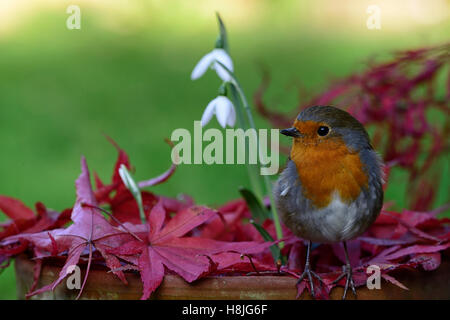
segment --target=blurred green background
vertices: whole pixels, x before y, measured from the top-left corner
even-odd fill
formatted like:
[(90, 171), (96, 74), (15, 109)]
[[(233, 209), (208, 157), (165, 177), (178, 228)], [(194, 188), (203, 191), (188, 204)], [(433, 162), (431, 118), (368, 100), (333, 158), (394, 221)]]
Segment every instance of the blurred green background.
[[(262, 64), (270, 70), (273, 81), (265, 100), (274, 108), (289, 110), (298, 104), (297, 88), (299, 83), (312, 92), (319, 92), (331, 80), (363, 69), (369, 58), (382, 58), (392, 51), (438, 44), (447, 41), (450, 33), (449, 1), (369, 1), (361, 0), (279, 1), (259, 0), (197, 1), (139, 0), (131, 1), (109, 0), (82, 1), (48, 0), (1, 0), (0, 5), (0, 193), (22, 199), (29, 207), (39, 200), (57, 210), (72, 206), (75, 199), (74, 181), (80, 172), (79, 163), (81, 154), (86, 156), (91, 170), (96, 171), (105, 181), (109, 181), (117, 151), (107, 142), (102, 133), (108, 134), (128, 152), (136, 170), (135, 177), (140, 180), (156, 176), (170, 166), (170, 150), (164, 140), (176, 128), (192, 129), (193, 120), (199, 120), (207, 103), (216, 96), (220, 82), (213, 71), (193, 83), (189, 74), (201, 56), (212, 49), (217, 35), (215, 12), (220, 12), (228, 28), (231, 52), (237, 74), (249, 98), (260, 84)], [(182, 192), (193, 196), (198, 203), (214, 206), (238, 197), (237, 186), (249, 184), (245, 166), (182, 165), (168, 182), (150, 190), (165, 195), (174, 196)], [(400, 208), (405, 204), (403, 195), (406, 185), (406, 176), (400, 171), (392, 177), (386, 197)], [(0, 299), (16, 298), (14, 271), (12, 265), (0, 275)], [(66, 29), (67, 8), (71, 3), (81, 7), (81, 30)], [(368, 30), (366, 8), (371, 4), (379, 5), (381, 12), (381, 30)], [(446, 163), (436, 205), (448, 202), (449, 169)], [(258, 127), (268, 127), (268, 123), (256, 115)], [(219, 127), (214, 119), (208, 127)]]

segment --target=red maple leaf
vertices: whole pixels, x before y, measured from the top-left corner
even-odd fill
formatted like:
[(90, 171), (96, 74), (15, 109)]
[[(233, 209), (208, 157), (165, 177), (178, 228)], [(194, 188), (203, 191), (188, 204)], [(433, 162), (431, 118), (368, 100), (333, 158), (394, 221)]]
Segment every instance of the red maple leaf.
[[(49, 210), (40, 202), (36, 203), (36, 214), (29, 208), (19, 200), (5, 196), (0, 196), (0, 210), (12, 219), (0, 225), (0, 240), (11, 236), (26, 233), (35, 233), (58, 228), (66, 224), (70, 219), (71, 208), (60, 212)], [(21, 244), (6, 248), (0, 248), (0, 254), (7, 256), (15, 255), (25, 250), (27, 247), (26, 243), (21, 243)]]
[(148, 299), (153, 291), (157, 289), (164, 277), (166, 268), (179, 275), (187, 281), (191, 282), (215, 270), (217, 263), (210, 256), (218, 253), (231, 251), (249, 254), (260, 252), (268, 248), (271, 243), (248, 242), (223, 242), (205, 238), (193, 237), (182, 237), (189, 232), (215, 216), (216, 212), (205, 207), (193, 206), (179, 212), (163, 227), (166, 216), (163, 201), (159, 201), (157, 205), (153, 208), (149, 216), (148, 227), (144, 242), (134, 240), (109, 251), (133, 264), (140, 272), (143, 285), (143, 294), (141, 299)]
[(35, 224), (36, 218), (34, 212), (19, 200), (14, 198), (0, 195), (0, 211), (4, 212), (11, 220), (7, 221), (7, 222), (0, 225), (0, 240), (9, 236), (19, 233)]
[[(4, 240), (8, 243), (19, 240), (26, 240), (34, 244), (35, 248), (39, 250), (46, 250), (49, 252), (62, 252), (67, 251), (67, 258), (63, 267), (59, 274), (58, 278), (52, 283), (28, 294), (30, 296), (50, 290), (54, 290), (59, 283), (68, 275), (69, 268), (78, 264), (81, 256), (88, 253), (87, 270), (79, 294), (77, 298), (81, 295), (89, 273), (93, 252), (97, 249), (104, 259), (107, 265), (122, 281), (126, 283), (125, 277), (122, 271), (114, 270), (121, 266), (119, 259), (107, 252), (112, 247), (116, 247), (120, 245), (125, 241), (129, 241), (130, 234), (112, 226), (101, 214), (91, 207), (98, 205), (91, 187), (89, 171), (84, 157), (82, 157), (81, 164), (82, 172), (76, 182), (77, 198), (71, 217), (73, 224), (65, 229), (57, 229), (46, 232), (32, 233), (17, 235)], [(83, 205), (88, 203), (90, 206)]]
[(19, 200), (6, 196), (0, 195), (0, 210), (4, 212), (8, 217), (15, 221), (20, 220), (31, 220), (35, 218), (34, 212), (26, 206)]

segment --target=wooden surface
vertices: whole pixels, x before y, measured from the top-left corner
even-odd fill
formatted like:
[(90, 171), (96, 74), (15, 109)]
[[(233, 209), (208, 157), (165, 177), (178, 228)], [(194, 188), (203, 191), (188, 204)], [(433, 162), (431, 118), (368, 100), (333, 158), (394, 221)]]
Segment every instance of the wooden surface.
[[(189, 284), (179, 277), (174, 275), (167, 275), (162, 284), (152, 297), (154, 299), (193, 299), (197, 300), (218, 299), (255, 299), (259, 300), (268, 299), (296, 299), (296, 279), (288, 276), (246, 276), (208, 277)], [(404, 290), (382, 280), (381, 285), (381, 290), (370, 290), (365, 287), (357, 288), (358, 300), (369, 299), (450, 299), (450, 261), (444, 261), (436, 271), (403, 270), (393, 275), (410, 289)], [(139, 274), (135, 273), (126, 273), (129, 284), (125, 285), (113, 275), (105, 270), (91, 269), (81, 299), (139, 299), (142, 293), (142, 286)], [(26, 256), (19, 256), (15, 263), (18, 298), (23, 300), (33, 281), (33, 261), (28, 260)], [(66, 286), (66, 279), (52, 292), (48, 292), (32, 297), (32, 299), (74, 299), (78, 293), (78, 290), (69, 290)], [(58, 275), (61, 267), (47, 264), (43, 266), (38, 286), (39, 288), (54, 281)], [(343, 290), (340, 286), (332, 290), (331, 299), (341, 299)], [(308, 293), (304, 293), (300, 299), (311, 299)], [(349, 299), (355, 299), (350, 291), (347, 295)], [(85, 272), (82, 270), (81, 280)]]

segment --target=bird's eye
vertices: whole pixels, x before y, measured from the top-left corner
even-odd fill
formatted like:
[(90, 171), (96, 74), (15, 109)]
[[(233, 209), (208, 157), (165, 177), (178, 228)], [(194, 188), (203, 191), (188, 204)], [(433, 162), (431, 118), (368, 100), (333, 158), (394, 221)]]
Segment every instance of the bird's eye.
[(321, 126), (319, 127), (317, 132), (319, 136), (325, 136), (329, 133), (330, 129), (326, 126)]

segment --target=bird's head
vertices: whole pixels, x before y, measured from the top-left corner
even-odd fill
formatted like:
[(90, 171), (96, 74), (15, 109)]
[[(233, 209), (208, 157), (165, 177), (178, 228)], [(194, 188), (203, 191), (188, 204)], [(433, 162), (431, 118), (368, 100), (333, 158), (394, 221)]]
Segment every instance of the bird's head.
[(313, 106), (302, 111), (294, 122), (292, 127), (287, 129), (283, 129), (279, 132), (294, 139), (291, 152), (291, 158), (294, 159), (300, 154), (307, 150), (328, 153), (340, 149), (346, 149), (351, 153), (359, 151), (362, 148), (371, 148), (368, 135), (362, 124), (347, 112), (337, 108), (329, 106)]

